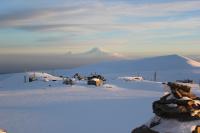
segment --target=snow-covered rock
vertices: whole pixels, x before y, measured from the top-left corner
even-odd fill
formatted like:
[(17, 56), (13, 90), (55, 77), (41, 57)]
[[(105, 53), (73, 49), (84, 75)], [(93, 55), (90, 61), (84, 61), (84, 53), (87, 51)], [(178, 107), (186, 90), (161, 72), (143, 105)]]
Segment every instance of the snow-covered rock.
[(155, 113), (155, 117), (154, 117), (148, 122), (140, 127), (136, 128), (131, 132), (134, 133), (199, 133), (200, 129), (199, 124), (200, 126), (200, 98), (191, 93), (191, 87), (178, 83), (169, 83), (171, 82), (167, 83), (167, 84), (171, 91), (166, 90), (168, 93), (166, 94), (157, 101), (153, 102), (153, 112)]
[(49, 81), (53, 81), (64, 80), (60, 77), (58, 77), (48, 74), (49, 73), (39, 72), (28, 72), (27, 75), (29, 78), (35, 78), (36, 80), (43, 81), (47, 81), (45, 82)]

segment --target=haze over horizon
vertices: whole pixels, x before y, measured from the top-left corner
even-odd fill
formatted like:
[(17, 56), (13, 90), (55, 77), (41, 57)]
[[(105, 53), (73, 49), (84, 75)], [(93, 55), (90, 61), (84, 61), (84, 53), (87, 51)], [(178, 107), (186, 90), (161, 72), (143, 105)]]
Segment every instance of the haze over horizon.
[[(87, 51), (83, 53), (77, 53), (75, 54), (70, 52), (64, 55), (38, 54), (30, 54), (26, 55), (22, 54), (12, 55), (1, 55), (0, 58), (1, 65), (0, 66), (0, 74), (15, 73), (33, 71), (44, 71), (53, 72), (54, 70), (65, 69), (72, 69), (77, 67), (99, 63), (107, 62), (107, 63), (115, 61), (124, 61), (126, 60), (131, 62), (135, 60), (145, 59), (147, 58), (138, 56), (134, 58), (127, 58), (121, 55), (117, 54), (109, 53), (105, 51), (101, 51), (101, 49), (94, 48), (89, 51)], [(188, 57), (195, 60), (200, 62), (200, 56), (194, 55), (189, 55), (191, 56), (186, 56)], [(167, 56), (174, 57), (178, 57), (182, 58), (183, 56), (175, 54), (174, 55), (156, 56), (155, 58), (164, 57), (169, 57)], [(148, 57), (150, 58), (154, 58), (155, 57)]]

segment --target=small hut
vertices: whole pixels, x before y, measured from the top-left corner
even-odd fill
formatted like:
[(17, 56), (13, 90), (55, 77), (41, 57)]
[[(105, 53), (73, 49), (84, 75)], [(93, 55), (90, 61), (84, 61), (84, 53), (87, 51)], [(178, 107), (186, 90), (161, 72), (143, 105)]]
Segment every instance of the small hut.
[(93, 78), (89, 80), (88, 81), (88, 85), (92, 85), (99, 86), (103, 85), (103, 80), (97, 78)]
[(102, 75), (96, 74), (90, 74), (92, 75), (86, 78), (89, 80), (90, 80), (94, 78), (100, 79), (101, 80), (102, 80), (105, 84), (106, 80)]

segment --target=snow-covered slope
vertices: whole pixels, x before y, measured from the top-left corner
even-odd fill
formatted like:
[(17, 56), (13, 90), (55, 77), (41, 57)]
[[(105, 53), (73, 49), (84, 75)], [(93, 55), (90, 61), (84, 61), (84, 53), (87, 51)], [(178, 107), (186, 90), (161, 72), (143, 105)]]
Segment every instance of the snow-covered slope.
[(188, 62), (187, 63), (194, 67), (200, 67), (200, 62), (198, 62), (187, 57), (181, 56), (184, 58), (186, 58), (184, 59)]
[(123, 60), (119, 61), (105, 62), (92, 65), (88, 65), (78, 68), (67, 71), (56, 71), (59, 73), (72, 74), (78, 72), (84, 74), (90, 74), (91, 72), (95, 72), (105, 74), (116, 74), (114, 75), (120, 74), (118, 75), (125, 74), (131, 76), (135, 75), (139, 75), (149, 80), (152, 80), (153, 78), (154, 73), (157, 72), (157, 79), (160, 81), (172, 81), (180, 79), (193, 79), (197, 81), (199, 81), (200, 77), (199, 72), (200, 74), (200, 63), (186, 57), (181, 56), (177, 55), (168, 55), (166, 56), (162, 56), (147, 58), (136, 60)]
[[(9, 132), (22, 133), (53, 133), (57, 132), (82, 133), (126, 133), (131, 132), (132, 128), (140, 125), (153, 116), (151, 109), (151, 103), (163, 95), (163, 90), (161, 82), (147, 81), (152, 79), (154, 72), (157, 71), (157, 80), (166, 81), (189, 78), (194, 79), (200, 79), (198, 63), (187, 58), (175, 55), (171, 55), (169, 56), (156, 57), (139, 60), (129, 60), (106, 62), (82, 67), (70, 70), (60, 70), (54, 71), (55, 76), (45, 73), (28, 73), (28, 75), (35, 75), (39, 80), (29, 83), (24, 83), (24, 76), (27, 76), (27, 73), (18, 73), (14, 74), (0, 75), (0, 119), (1, 117), (0, 126)], [(71, 86), (62, 84), (62, 80), (58, 76), (62, 75), (71, 76), (78, 72), (85, 75), (96, 72), (102, 74), (108, 80), (106, 85), (99, 87), (91, 86), (87, 85), (86, 81), (76, 81), (76, 85)], [(144, 78), (144, 80), (138, 81), (125, 81), (118, 77), (130, 77), (135, 75), (138, 74)], [(193, 88), (199, 95), (199, 87), (196, 83)], [(50, 81), (44, 82), (45, 77)], [(58, 81), (53, 82), (54, 79)]]
[[(113, 133), (130, 132), (133, 125), (138, 125), (147, 119), (139, 116), (144, 112), (147, 116), (151, 117), (153, 113), (145, 111), (151, 109), (150, 101), (152, 101), (159, 97), (162, 93), (161, 84), (155, 83), (142, 83), (138, 84), (133, 82), (128, 83), (122, 80), (117, 79), (109, 82), (102, 87), (88, 86), (84, 81), (77, 81), (76, 85), (71, 86), (62, 84), (62, 81), (55, 81), (57, 82), (50, 81), (46, 82), (39, 80), (29, 83), (24, 83), (24, 77), (25, 73), (16, 73), (18, 74), (0, 75), (5, 77), (0, 80), (0, 118), (1, 116), (0, 126), (9, 132), (22, 133), (55, 133), (59, 132), (80, 133), (80, 132), (87, 133)], [(45, 76), (52, 77), (51, 75), (44, 73), (35, 73), (35, 77), (42, 78)], [(136, 109), (134, 105), (142, 102), (145, 103)]]
[(114, 72), (126, 72), (141, 71), (152, 70), (156, 71), (163, 70), (176, 70), (183, 69), (181, 70), (187, 69), (191, 69), (200, 68), (200, 63), (188, 58), (182, 56), (176, 55), (170, 55), (166, 56), (161, 56), (157, 57), (147, 58), (136, 60), (123, 60), (119, 61), (107, 62), (97, 64), (83, 67), (74, 70), (88, 71), (92, 71), (91, 70), (104, 73), (109, 72), (109, 73)]

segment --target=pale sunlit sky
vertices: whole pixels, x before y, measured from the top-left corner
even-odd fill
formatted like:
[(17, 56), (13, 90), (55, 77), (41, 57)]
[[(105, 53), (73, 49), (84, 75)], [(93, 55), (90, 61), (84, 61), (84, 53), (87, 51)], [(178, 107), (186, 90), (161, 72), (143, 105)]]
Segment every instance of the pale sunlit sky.
[(103, 49), (110, 52), (117, 52), (126, 55), (137, 55), (141, 54), (145, 55), (174, 54), (174, 53), (183, 55), (192, 54), (199, 54), (200, 50), (200, 0), (116, 0), (11, 0), (1, 0), (0, 7), (0, 53), (12, 54), (19, 53), (32, 53), (30, 54), (46, 53), (63, 54), (69, 51), (76, 53), (82, 52), (95, 47)]

